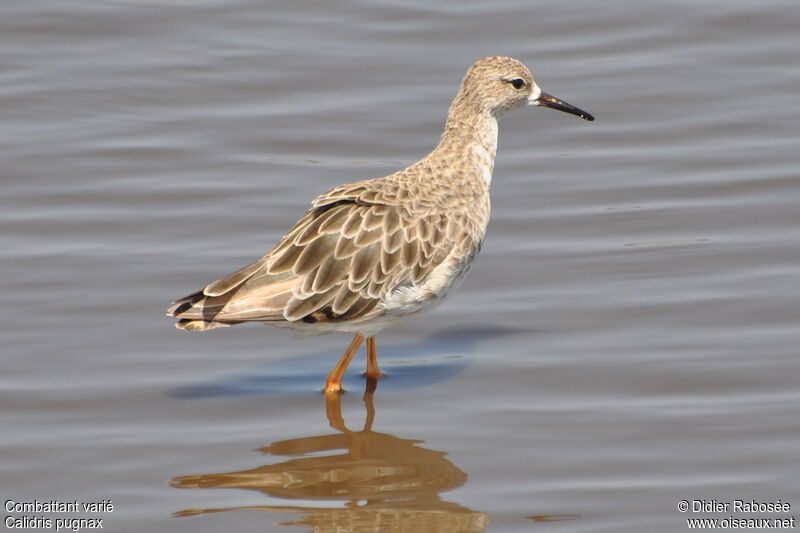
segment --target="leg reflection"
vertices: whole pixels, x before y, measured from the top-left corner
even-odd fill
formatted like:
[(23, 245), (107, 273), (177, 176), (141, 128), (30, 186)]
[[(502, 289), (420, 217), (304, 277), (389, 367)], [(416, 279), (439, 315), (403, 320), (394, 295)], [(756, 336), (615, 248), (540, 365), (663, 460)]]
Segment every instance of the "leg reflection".
[[(378, 380), (369, 377), (363, 398), (367, 414), (362, 431), (354, 431), (346, 428), (341, 407), (342, 396), (338, 394), (325, 394), (325, 408), (329, 424), (337, 433), (310, 436), (275, 442), (259, 451), (272, 456), (292, 457), (282, 462), (263, 465), (249, 470), (181, 476), (171, 479), (170, 484), (177, 488), (234, 488), (260, 491), (271, 501), (266, 505), (185, 510), (175, 513), (180, 516), (238, 510), (259, 510), (269, 512), (293, 512), (303, 514), (299, 519), (279, 524), (310, 527), (316, 532), (381, 531), (426, 533), (439, 532), (482, 532), (488, 523), (488, 515), (442, 500), (439, 493), (461, 486), (467, 481), (467, 475), (445, 458), (447, 453), (420, 447), (421, 439), (404, 439), (372, 430), (376, 416), (374, 400)], [(286, 502), (293, 500), (326, 502), (318, 507), (294, 506)], [(331, 501), (339, 501), (341, 506), (331, 508)]]

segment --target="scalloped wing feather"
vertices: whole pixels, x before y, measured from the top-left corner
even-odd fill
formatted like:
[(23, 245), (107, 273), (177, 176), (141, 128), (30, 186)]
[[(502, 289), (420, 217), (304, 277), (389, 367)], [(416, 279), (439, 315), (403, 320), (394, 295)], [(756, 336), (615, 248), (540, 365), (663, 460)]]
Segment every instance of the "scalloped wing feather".
[(390, 205), (389, 201), (406, 190), (371, 180), (335, 188), (317, 198), (312, 208), (266, 256), (210, 284), (202, 291), (176, 301), (167, 313), (182, 319), (187, 329), (207, 329), (246, 321), (331, 322), (368, 320), (381, 315), (385, 311), (381, 304), (397, 288), (423, 285), (437, 266), (446, 261), (455, 248), (462, 248), (480, 235), (472, 235), (467, 210), (452, 210), (449, 215), (428, 211), (412, 216), (408, 206)]

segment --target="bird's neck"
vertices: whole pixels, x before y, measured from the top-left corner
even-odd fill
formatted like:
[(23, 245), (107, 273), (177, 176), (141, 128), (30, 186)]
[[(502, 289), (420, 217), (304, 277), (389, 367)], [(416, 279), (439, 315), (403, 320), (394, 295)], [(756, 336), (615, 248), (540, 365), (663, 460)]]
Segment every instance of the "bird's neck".
[(455, 158), (459, 164), (464, 166), (466, 171), (476, 173), (483, 178), (486, 186), (490, 185), (495, 160), (498, 138), (498, 118), (489, 112), (475, 109), (470, 106), (459, 106), (455, 101), (450, 110), (446, 124), (439, 143), (434, 152)]

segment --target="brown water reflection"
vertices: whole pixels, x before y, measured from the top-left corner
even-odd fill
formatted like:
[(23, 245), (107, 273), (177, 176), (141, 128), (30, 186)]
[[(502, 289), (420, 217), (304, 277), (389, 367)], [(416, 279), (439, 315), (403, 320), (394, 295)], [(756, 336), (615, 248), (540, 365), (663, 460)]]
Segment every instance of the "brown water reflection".
[(393, 435), (371, 431), (375, 416), (373, 398), (377, 381), (368, 379), (364, 398), (367, 414), (363, 429), (355, 432), (347, 428), (341, 414), (341, 399), (338, 395), (326, 399), (326, 413), (330, 424), (338, 433), (279, 441), (259, 450), (270, 455), (296, 457), (277, 464), (269, 464), (243, 471), (202, 474), (175, 477), (169, 482), (175, 488), (233, 488), (257, 490), (273, 498), (299, 500), (341, 501), (343, 506), (334, 508), (273, 505), (181, 510), (175, 515), (184, 516), (227, 511), (248, 510), (303, 513), (301, 518), (277, 525), (313, 527), (315, 532), (482, 532), (490, 520), (488, 515), (441, 499), (440, 493), (463, 485), (467, 480), (467, 474), (445, 458), (446, 453), (417, 446), (422, 440), (397, 438)]

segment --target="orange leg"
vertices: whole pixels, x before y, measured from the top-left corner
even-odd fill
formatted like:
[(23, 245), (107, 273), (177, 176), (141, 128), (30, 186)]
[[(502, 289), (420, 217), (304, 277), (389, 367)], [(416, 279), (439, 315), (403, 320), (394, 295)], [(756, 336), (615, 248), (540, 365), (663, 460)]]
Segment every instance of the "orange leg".
[(326, 394), (331, 393), (341, 392), (341, 381), (351, 361), (364, 339), (364, 335), (358, 333), (355, 336), (351, 343), (337, 364), (330, 373), (327, 378), (325, 389)]
[(367, 362), (366, 377), (376, 379), (383, 377), (384, 375), (380, 370), (378, 366), (376, 348), (374, 336), (367, 337)]

